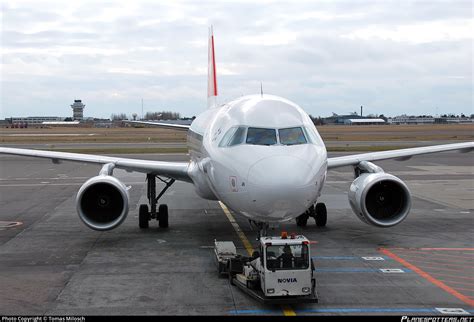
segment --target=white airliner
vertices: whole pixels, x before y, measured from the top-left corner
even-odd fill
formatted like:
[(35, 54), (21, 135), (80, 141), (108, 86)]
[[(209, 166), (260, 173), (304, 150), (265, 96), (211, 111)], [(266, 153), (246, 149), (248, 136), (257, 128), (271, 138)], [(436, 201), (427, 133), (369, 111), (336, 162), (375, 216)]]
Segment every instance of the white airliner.
[[(208, 109), (196, 118), (190, 126), (147, 122), (134, 122), (187, 131), (187, 140), (190, 156), (190, 162), (166, 162), (93, 155), (0, 147), (0, 153), (52, 159), (54, 163), (64, 160), (104, 165), (99, 174), (85, 182), (79, 190), (76, 199), (77, 211), (82, 221), (93, 230), (109, 230), (119, 226), (125, 219), (129, 210), (128, 188), (112, 174), (115, 168), (146, 173), (148, 205), (139, 205), (139, 228), (147, 228), (151, 219), (157, 219), (160, 227), (168, 227), (168, 209), (166, 204), (158, 204), (159, 199), (176, 179), (193, 184), (198, 195), (208, 200), (219, 200), (236, 213), (245, 216), (259, 228), (260, 233), (265, 234), (268, 223), (283, 222), (296, 218), (297, 225), (304, 226), (310, 216), (314, 217), (318, 226), (325, 226), (327, 219), (326, 205), (317, 202), (325, 182), (327, 170), (344, 166), (354, 166), (355, 178), (348, 194), (351, 207), (357, 216), (365, 223), (381, 227), (389, 227), (400, 223), (408, 215), (411, 205), (411, 195), (405, 183), (398, 178), (385, 172), (370, 161), (389, 159), (405, 160), (416, 155), (453, 150), (470, 151), (474, 149), (474, 142), (470, 142), (368, 153), (328, 158), (325, 146), (316, 128), (307, 113), (295, 103), (281, 97), (264, 94), (245, 96), (222, 105), (216, 105), (217, 89), (213, 34), (211, 29), (209, 41), (208, 92)], [(158, 197), (156, 191), (156, 177), (166, 184)]]

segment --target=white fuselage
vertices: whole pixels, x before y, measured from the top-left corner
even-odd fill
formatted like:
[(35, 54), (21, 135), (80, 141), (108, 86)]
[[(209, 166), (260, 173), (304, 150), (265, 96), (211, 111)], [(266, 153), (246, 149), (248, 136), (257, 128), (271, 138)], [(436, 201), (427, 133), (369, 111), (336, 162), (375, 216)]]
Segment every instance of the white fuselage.
[[(189, 172), (197, 191), (200, 196), (207, 199), (220, 200), (234, 211), (258, 222), (277, 222), (290, 220), (304, 213), (319, 197), (326, 177), (327, 167), (327, 154), (325, 146), (309, 116), (297, 105), (285, 99), (270, 95), (253, 95), (243, 97), (216, 108), (208, 109), (194, 120), (188, 132), (188, 143), (191, 160)], [(272, 129), (276, 131), (277, 142), (270, 145), (252, 144), (245, 131), (242, 143), (231, 145), (225, 144), (232, 132), (237, 132), (238, 127), (243, 131), (250, 129)], [(303, 129), (305, 143), (285, 144), (289, 142), (284, 129)]]

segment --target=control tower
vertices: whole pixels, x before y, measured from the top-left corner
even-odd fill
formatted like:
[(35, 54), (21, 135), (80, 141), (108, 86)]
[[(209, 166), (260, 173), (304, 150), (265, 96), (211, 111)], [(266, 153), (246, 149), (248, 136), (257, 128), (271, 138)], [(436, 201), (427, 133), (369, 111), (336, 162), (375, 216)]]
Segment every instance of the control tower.
[(74, 104), (70, 105), (73, 110), (73, 120), (83, 121), (83, 110), (85, 106), (82, 102), (81, 100), (74, 100)]

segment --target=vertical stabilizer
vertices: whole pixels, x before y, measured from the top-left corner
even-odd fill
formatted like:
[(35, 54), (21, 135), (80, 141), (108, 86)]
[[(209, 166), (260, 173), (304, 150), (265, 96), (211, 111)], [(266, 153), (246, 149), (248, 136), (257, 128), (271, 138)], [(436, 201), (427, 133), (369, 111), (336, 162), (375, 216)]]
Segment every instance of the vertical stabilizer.
[(209, 34), (208, 57), (208, 108), (211, 108), (217, 106), (217, 98), (218, 94), (217, 85), (216, 71), (215, 58), (214, 41), (212, 25), (209, 30)]

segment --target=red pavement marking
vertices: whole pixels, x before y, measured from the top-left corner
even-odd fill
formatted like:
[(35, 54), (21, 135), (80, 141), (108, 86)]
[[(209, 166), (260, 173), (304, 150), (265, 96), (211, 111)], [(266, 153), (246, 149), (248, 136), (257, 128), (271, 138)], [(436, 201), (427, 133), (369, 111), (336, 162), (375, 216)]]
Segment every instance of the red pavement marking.
[(407, 257), (412, 260), (417, 262), (418, 263), (436, 264), (440, 264), (440, 265), (453, 267), (466, 268), (470, 270), (472, 270), (472, 266), (470, 265), (462, 265), (448, 264), (444, 262), (429, 261), (423, 260), (419, 260), (420, 257), (415, 257), (407, 255), (402, 255), (405, 257)]
[[(448, 280), (443, 278), (438, 280), (440, 280), (440, 281), (450, 284), (450, 283), (455, 284), (460, 284), (464, 286), (472, 286), (470, 285), (474, 286), (474, 283), (464, 282), (460, 281), (456, 281)], [(458, 289), (458, 287), (455, 288)]]
[(462, 251), (474, 251), (474, 248), (416, 248), (419, 250), (430, 250), (428, 251), (438, 250), (455, 251), (455, 250)]
[[(462, 294), (445, 284), (441, 281), (431, 276), (431, 275), (393, 253), (389, 250), (384, 248), (380, 248), (380, 252), (386, 255), (413, 271), (433, 284), (439, 287), (448, 293), (452, 295), (470, 306), (474, 306), (474, 300)], [(422, 250), (460, 250), (458, 249), (451, 249), (447, 248), (441, 249), (425, 248)], [(468, 250), (474, 250), (473, 248)]]
[[(411, 250), (406, 250), (411, 253), (424, 254), (428, 255), (431, 257), (443, 257), (456, 258), (460, 258), (474, 260), (474, 254), (465, 254), (468, 256), (460, 256), (448, 254), (427, 254), (426, 252), (422, 252)], [(405, 254), (404, 255), (405, 257)]]
[[(426, 265), (422, 264), (424, 265), (418, 265), (419, 267), (428, 269), (429, 270), (433, 270), (447, 272), (459, 272), (459, 269), (454, 269), (442, 268)], [(438, 274), (437, 271), (436, 274)]]
[(474, 282), (474, 278), (462, 276), (452, 275), (447, 274), (443, 274), (435, 272), (436, 273), (431, 273), (438, 276), (442, 276), (455, 278), (462, 279), (473, 280)]
[(462, 290), (473, 292), (474, 292), (474, 289), (461, 288), (457, 288), (457, 289)]

